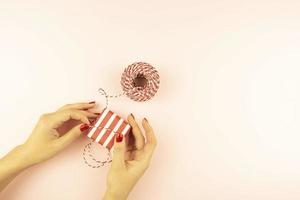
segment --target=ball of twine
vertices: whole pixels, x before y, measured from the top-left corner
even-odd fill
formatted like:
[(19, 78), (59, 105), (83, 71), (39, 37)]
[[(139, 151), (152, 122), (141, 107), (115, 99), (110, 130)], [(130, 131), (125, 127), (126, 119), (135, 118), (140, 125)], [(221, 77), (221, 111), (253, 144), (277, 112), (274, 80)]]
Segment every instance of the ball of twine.
[(147, 63), (143, 62), (135, 62), (127, 67), (124, 71), (121, 78), (121, 83), (124, 93), (131, 99), (137, 101), (145, 101), (150, 99), (155, 95), (158, 90), (160, 81), (159, 79), (159, 75), (156, 69), (151, 65)]

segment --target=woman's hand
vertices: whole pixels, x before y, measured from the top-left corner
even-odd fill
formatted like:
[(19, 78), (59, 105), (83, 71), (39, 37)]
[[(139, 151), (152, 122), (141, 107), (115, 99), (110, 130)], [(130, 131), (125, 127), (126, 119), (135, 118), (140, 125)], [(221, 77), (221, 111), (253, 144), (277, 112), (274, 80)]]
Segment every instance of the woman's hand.
[[(39, 121), (26, 142), (22, 145), (20, 145), (15, 148), (0, 160), (0, 192), (22, 171), (30, 166), (48, 159), (55, 155), (71, 143), (81, 135), (81, 133), (89, 128), (89, 118), (96, 118), (98, 114), (87, 111), (95, 106), (95, 102), (87, 103), (69, 104), (60, 108), (57, 112), (42, 115)], [(75, 120), (76, 124), (72, 126), (71, 130), (65, 132), (58, 130), (70, 120)], [(77, 125), (79, 121), (81, 124)]]
[(142, 122), (142, 125), (145, 131), (146, 141), (143, 135), (141, 130), (135, 120), (132, 114), (128, 117), (128, 122), (132, 127), (132, 131), (134, 138), (133, 142), (130, 138), (126, 145), (125, 139), (123, 139), (122, 135), (117, 135), (115, 138), (113, 157), (112, 163), (107, 179), (107, 190), (105, 195), (104, 200), (125, 200), (135, 185), (144, 173), (149, 166), (154, 150), (156, 146), (156, 139), (153, 131), (147, 120), (144, 118)]
[[(29, 165), (39, 163), (48, 159), (52, 157), (58, 153), (66, 147), (81, 135), (81, 133), (89, 128), (89, 118), (96, 118), (99, 113), (94, 113), (87, 111), (95, 106), (95, 102), (86, 103), (67, 104), (55, 112), (42, 115), (27, 141), (22, 145), (22, 149), (27, 152), (27, 161)], [(60, 133), (59, 130), (68, 120), (76, 120), (77, 124), (65, 133)]]

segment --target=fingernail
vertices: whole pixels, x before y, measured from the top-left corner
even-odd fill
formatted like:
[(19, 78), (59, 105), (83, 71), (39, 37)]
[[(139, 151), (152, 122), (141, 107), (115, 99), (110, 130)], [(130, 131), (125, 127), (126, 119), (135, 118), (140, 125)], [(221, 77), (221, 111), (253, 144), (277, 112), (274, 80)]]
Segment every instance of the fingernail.
[(95, 101), (91, 101), (91, 102), (88, 103), (90, 104), (95, 104)]
[(80, 127), (80, 131), (83, 132), (87, 130), (87, 128), (88, 130), (90, 126), (89, 125), (85, 123), (86, 124), (82, 124)]
[(135, 118), (133, 114), (132, 113), (130, 114), (133, 119), (135, 120)]
[(117, 133), (116, 136), (116, 140), (118, 143), (122, 142), (123, 138), (123, 135), (119, 133)]

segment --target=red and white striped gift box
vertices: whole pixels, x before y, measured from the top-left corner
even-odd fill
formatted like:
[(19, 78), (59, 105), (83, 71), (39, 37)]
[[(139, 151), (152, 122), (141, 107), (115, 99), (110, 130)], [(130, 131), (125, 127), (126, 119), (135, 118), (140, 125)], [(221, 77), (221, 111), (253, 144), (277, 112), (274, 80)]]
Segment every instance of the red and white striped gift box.
[(92, 128), (89, 131), (87, 136), (93, 140), (94, 141), (102, 145), (108, 149), (110, 151), (114, 145), (114, 141), (116, 133), (119, 133), (125, 136), (130, 132), (131, 126), (124, 120), (119, 116), (108, 109), (105, 109), (97, 118), (92, 124)]

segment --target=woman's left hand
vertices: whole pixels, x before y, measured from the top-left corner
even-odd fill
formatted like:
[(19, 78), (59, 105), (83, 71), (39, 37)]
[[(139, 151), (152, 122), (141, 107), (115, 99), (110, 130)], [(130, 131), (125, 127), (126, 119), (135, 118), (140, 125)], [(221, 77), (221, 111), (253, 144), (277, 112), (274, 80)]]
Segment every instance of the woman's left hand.
[[(95, 102), (89, 102), (91, 103), (86, 103), (68, 104), (62, 107), (58, 110), (56, 112), (44, 114), (41, 116), (36, 126), (27, 141), (22, 145), (22, 149), (26, 151), (28, 165), (32, 165), (46, 160), (52, 157), (58, 153), (74, 141), (80, 136), (82, 132), (86, 131), (89, 127), (90, 122), (89, 119), (97, 117), (98, 113), (89, 112), (88, 109), (91, 109), (95, 107)], [(57, 130), (70, 120), (75, 120), (81, 123), (73, 126), (68, 132), (62, 134)]]
[(147, 119), (145, 118), (143, 119), (142, 124), (145, 133), (145, 137), (137, 122), (135, 120), (132, 114), (128, 117), (128, 123), (131, 125), (133, 134), (131, 135), (133, 140), (130, 141), (130, 136), (127, 143), (121, 134), (117, 134), (115, 138), (114, 151), (113, 156), (112, 163), (107, 179), (107, 189), (103, 200), (126, 200), (129, 194), (135, 185), (139, 180), (150, 165), (151, 159), (155, 149), (157, 142), (154, 132)]

